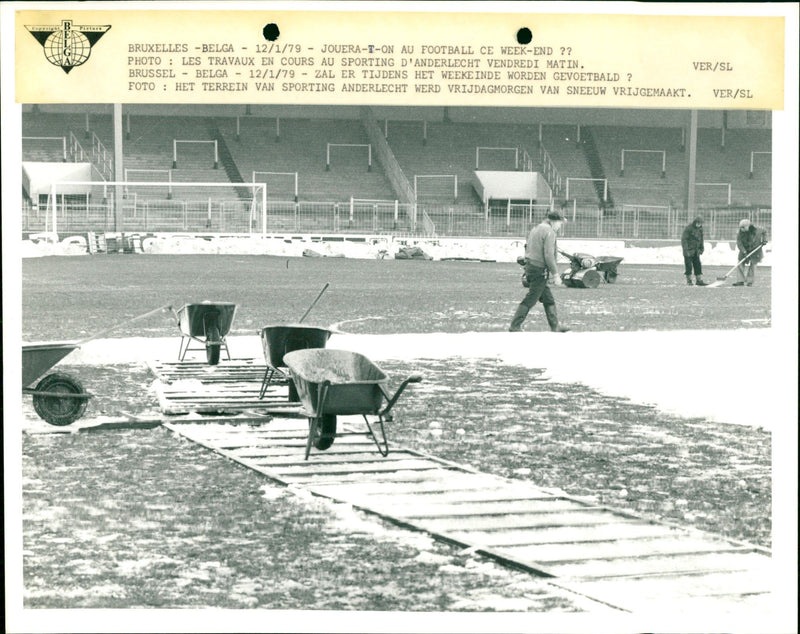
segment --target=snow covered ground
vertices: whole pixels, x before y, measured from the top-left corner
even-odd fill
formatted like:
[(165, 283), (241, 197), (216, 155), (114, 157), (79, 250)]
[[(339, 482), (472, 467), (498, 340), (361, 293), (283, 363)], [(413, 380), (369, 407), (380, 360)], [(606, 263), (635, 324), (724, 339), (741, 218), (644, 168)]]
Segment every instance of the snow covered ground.
[[(466, 258), (513, 262), (522, 254), (524, 239), (489, 239), (447, 238), (410, 240), (402, 242), (385, 237), (372, 237), (363, 242), (340, 241), (322, 242), (306, 237), (302, 239), (291, 238), (233, 237), (198, 237), (165, 234), (141, 239), (144, 253), (161, 254), (225, 254), (270, 255), (286, 257), (300, 257), (305, 252), (311, 252), (320, 257), (342, 257), (366, 259), (392, 256), (406, 244), (419, 246), (436, 261), (445, 258)], [(644, 247), (631, 246), (620, 240), (580, 240), (564, 238), (559, 241), (559, 247), (570, 253), (587, 253), (594, 256), (610, 256), (623, 257), (626, 264), (684, 264), (680, 245), (665, 242), (664, 246)], [(79, 236), (70, 237), (58, 242), (46, 234), (39, 234), (36, 240), (22, 240), (21, 257), (40, 257), (50, 255), (86, 255), (85, 240)], [(706, 265), (720, 265), (732, 267), (738, 261), (735, 246), (726, 241), (707, 241), (702, 261)], [(764, 266), (770, 265), (771, 243), (765, 246)]]
[[(654, 405), (666, 412), (727, 423), (760, 426), (770, 429), (779, 424), (793, 424), (794, 415), (764, 411), (794, 389), (780, 374), (746, 369), (742, 359), (742, 349), (765, 359), (780, 357), (782, 348), (773, 329), (747, 329), (732, 331), (571, 332), (559, 337), (547, 332), (515, 333), (480, 332), (463, 334), (335, 335), (327, 345), (362, 352), (374, 360), (391, 359), (413, 361), (428, 358), (496, 358), (498, 362), (546, 369), (551, 380), (566, 384), (583, 384), (604, 393)], [(289, 257), (300, 256), (309, 248), (322, 257), (376, 258), (391, 257), (403, 245), (390, 239), (361, 242), (321, 242), (308, 239), (245, 237), (217, 237), (208, 239), (186, 236), (145, 237), (142, 244), (145, 253), (269, 254)], [(67, 363), (119, 363), (160, 358), (175, 346), (175, 339), (134, 339), (94, 340), (70, 356)], [(507, 239), (439, 239), (414, 242), (436, 259), (451, 257), (487, 259), (512, 263), (522, 251), (522, 241)], [(566, 251), (622, 256), (628, 264), (683, 265), (681, 250), (678, 244), (650, 247), (629, 247), (622, 240), (596, 241), (561, 239), (558, 244)], [(44, 235), (36, 241), (23, 241), (22, 257), (85, 254), (85, 246), (73, 238), (58, 243)], [(707, 242), (703, 264), (733, 266), (738, 252), (728, 242)], [(261, 347), (257, 337), (228, 337), (232, 355), (261, 358)], [(771, 245), (767, 245), (764, 265), (769, 265)]]
[[(741, 362), (742, 350), (764, 351), (765, 359), (779, 349), (770, 329), (744, 329), (731, 331), (601, 332), (572, 332), (561, 335), (547, 332), (513, 333), (496, 332), (372, 335), (336, 334), (331, 337), (327, 347), (360, 352), (377, 362), (390, 359), (423, 364), (425, 359), (490, 358), (504, 364), (546, 369), (545, 375), (552, 381), (569, 385), (582, 384), (609, 395), (628, 398), (637, 403), (651, 404), (666, 412), (718, 422), (762, 427), (769, 430), (796, 424), (794, 413), (776, 408), (796, 387), (786, 384), (787, 378), (764, 371), (747, 372)], [(88, 343), (65, 359), (64, 363), (113, 364), (170, 358), (177, 353), (177, 337), (158, 338), (98, 339)], [(260, 340), (255, 336), (230, 336), (228, 342), (232, 357), (263, 358)]]

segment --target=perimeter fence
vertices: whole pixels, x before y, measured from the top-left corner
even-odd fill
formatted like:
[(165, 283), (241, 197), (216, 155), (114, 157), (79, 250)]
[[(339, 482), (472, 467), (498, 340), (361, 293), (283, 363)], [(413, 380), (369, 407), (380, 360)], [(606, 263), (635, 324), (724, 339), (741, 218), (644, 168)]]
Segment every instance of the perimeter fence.
[[(474, 204), (414, 204), (389, 201), (354, 200), (337, 202), (304, 202), (268, 200), (264, 214), (261, 201), (245, 198), (223, 200), (211, 198), (190, 200), (145, 198), (133, 192), (122, 201), (123, 231), (128, 232), (325, 233), (378, 233), (406, 237), (524, 237), (532, 227), (544, 218), (550, 206), (529, 203), (488, 205)], [(595, 205), (582, 206), (575, 204), (563, 207), (561, 211), (567, 219), (562, 234), (563, 238), (650, 240), (679, 240), (683, 228), (694, 218), (684, 209), (646, 205), (623, 205), (617, 208), (601, 210)], [(114, 199), (94, 200), (81, 196), (65, 195), (58, 200), (58, 232), (116, 232)], [(772, 235), (772, 209), (760, 207), (724, 207), (705, 207), (696, 213), (704, 217), (706, 240), (735, 240), (739, 221), (746, 217)], [(26, 199), (22, 212), (22, 229), (26, 232), (45, 232), (52, 227), (52, 205), (34, 205)]]

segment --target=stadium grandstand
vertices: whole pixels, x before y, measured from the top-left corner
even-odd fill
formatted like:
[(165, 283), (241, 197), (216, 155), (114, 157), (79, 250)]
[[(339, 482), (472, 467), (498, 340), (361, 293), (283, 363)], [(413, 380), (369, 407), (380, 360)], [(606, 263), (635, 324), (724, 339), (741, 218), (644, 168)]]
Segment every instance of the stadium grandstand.
[(559, 208), (568, 218), (564, 237), (677, 240), (685, 224), (697, 213), (705, 215), (708, 239), (731, 239), (742, 216), (771, 228), (771, 114), (763, 111), (685, 111), (677, 110), (358, 106), (88, 105), (57, 104), (22, 107), (23, 231), (116, 232), (345, 233), (451, 237), (520, 237), (550, 209)]

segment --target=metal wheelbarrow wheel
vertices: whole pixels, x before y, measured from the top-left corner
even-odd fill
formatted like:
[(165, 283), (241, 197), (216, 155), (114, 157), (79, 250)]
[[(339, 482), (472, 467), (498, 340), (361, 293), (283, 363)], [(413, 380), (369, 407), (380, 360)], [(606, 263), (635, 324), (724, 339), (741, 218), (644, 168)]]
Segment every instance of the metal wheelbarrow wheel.
[(46, 394), (33, 393), (33, 405), (37, 414), (48, 423), (57, 426), (69, 425), (84, 414), (88, 404), (86, 393), (81, 383), (75, 378), (63, 373), (54, 373), (44, 377), (36, 386), (36, 392), (45, 392)]
[(337, 416), (332, 414), (323, 414), (322, 416), (309, 418), (310, 434), (311, 442), (316, 449), (325, 450), (331, 447), (335, 440), (337, 428)]

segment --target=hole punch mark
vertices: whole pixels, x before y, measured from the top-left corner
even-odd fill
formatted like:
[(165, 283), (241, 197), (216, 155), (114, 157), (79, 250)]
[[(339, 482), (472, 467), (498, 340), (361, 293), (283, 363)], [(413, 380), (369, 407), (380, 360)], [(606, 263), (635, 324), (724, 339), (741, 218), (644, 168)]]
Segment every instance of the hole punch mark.
[(269, 41), (273, 41), (277, 40), (280, 34), (279, 27), (274, 23), (267, 23), (263, 28), (262, 33), (265, 40)]
[(532, 40), (532, 33), (530, 29), (525, 27), (518, 29), (516, 36), (517, 41), (519, 44), (528, 45)]

